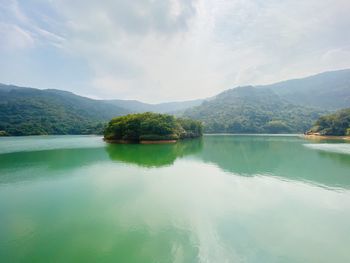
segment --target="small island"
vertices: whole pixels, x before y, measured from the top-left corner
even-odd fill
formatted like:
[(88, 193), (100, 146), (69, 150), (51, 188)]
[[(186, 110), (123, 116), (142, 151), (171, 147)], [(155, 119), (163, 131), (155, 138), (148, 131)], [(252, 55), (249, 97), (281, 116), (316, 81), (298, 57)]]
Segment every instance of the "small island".
[(202, 124), (201, 122), (189, 119), (177, 118), (171, 115), (147, 112), (145, 113), (131, 114), (114, 118), (110, 121), (104, 131), (104, 140), (111, 143), (139, 143), (143, 144), (166, 143), (175, 143), (178, 139), (195, 138), (202, 136)]
[(330, 139), (350, 139), (350, 108), (346, 108), (348, 109), (343, 109), (336, 112), (332, 114), (322, 116), (316, 121), (314, 125), (310, 130), (305, 133), (305, 138)]

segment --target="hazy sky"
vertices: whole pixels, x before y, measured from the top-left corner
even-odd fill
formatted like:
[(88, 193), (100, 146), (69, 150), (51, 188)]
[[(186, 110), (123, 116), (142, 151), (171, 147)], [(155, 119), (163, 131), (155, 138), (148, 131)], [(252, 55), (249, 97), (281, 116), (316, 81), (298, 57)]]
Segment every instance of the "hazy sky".
[(40, 88), (58, 88), (97, 98), (139, 99), (148, 102), (179, 100), (208, 97), (226, 89), (245, 84), (264, 84), (286, 79), (305, 76), (324, 71), (350, 67), (350, 0), (344, 0), (103, 0), (0, 0), (0, 82)]

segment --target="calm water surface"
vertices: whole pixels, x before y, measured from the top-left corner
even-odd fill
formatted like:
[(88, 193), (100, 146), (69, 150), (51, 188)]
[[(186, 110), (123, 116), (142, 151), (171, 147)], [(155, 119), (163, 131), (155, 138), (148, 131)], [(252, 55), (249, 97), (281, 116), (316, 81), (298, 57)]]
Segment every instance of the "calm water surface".
[(206, 136), (200, 140), (185, 141), (172, 145), (106, 145), (100, 137), (86, 136), (48, 136), (44, 137), (0, 138), (0, 262), (212, 262), (216, 263), (233, 262), (331, 262), (350, 263), (350, 144), (339, 141), (319, 142), (307, 141), (296, 136)]

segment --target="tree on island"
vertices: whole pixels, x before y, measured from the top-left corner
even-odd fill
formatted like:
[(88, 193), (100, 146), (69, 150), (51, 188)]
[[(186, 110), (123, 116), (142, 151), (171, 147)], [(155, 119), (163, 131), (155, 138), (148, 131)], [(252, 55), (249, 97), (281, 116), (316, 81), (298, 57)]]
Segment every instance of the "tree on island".
[(308, 134), (330, 135), (331, 136), (350, 136), (350, 108), (345, 109), (341, 110), (333, 114), (327, 115), (321, 117), (316, 121), (314, 125), (307, 133)]
[(202, 135), (202, 126), (201, 122), (188, 119), (176, 118), (174, 116), (166, 114), (161, 114), (146, 112), (147, 113), (131, 114), (114, 118), (109, 122), (104, 132), (104, 138), (108, 141), (116, 141), (120, 140), (127, 141), (151, 141), (174, 140), (199, 137)]

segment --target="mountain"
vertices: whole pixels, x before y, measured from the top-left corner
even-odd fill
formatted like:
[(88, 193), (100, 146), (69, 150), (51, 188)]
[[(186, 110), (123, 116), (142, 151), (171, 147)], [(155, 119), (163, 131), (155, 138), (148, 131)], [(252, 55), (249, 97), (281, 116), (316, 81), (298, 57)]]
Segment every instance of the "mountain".
[(350, 107), (350, 69), (342, 70), (327, 72), (305, 78), (289, 80), (268, 85), (239, 87), (225, 91), (214, 97), (203, 100), (149, 104), (134, 100), (95, 100), (76, 95), (70, 92), (50, 89), (43, 90), (0, 84), (0, 135), (6, 134), (15, 135), (46, 134), (83, 134), (101, 132), (107, 120), (115, 116), (148, 111), (163, 113), (171, 113), (204, 121), (204, 128), (207, 133), (223, 132), (238, 133), (282, 133), (303, 132), (309, 129), (312, 124), (320, 115), (327, 114), (342, 108)]
[(200, 104), (202, 100), (197, 100), (181, 102), (173, 102), (157, 104), (149, 104), (133, 100), (97, 100), (79, 96), (71, 92), (52, 89), (47, 89), (43, 90), (32, 88), (28, 88), (11, 85), (0, 84), (0, 136), (5, 134), (12, 135), (62, 134), (80, 134), (101, 133), (105, 123), (113, 117), (133, 113), (149, 111), (162, 113), (166, 112), (170, 113), (182, 111), (190, 107), (195, 106)]
[(350, 106), (350, 69), (341, 70), (326, 72), (305, 78), (289, 80), (269, 85), (256, 86), (263, 89), (268, 89), (273, 91), (282, 98), (292, 103), (299, 105), (315, 107), (325, 109), (336, 110)]
[(311, 123), (317, 119), (325, 111), (317, 109), (293, 104), (282, 98), (271, 90), (258, 88), (250, 86), (238, 87), (221, 93), (214, 98), (204, 102), (201, 105), (185, 111), (184, 116), (195, 119), (200, 120), (204, 122), (205, 132), (210, 133), (296, 133), (303, 132), (309, 128)]
[(233, 133), (278, 133), (305, 132), (311, 125), (321, 114), (325, 114), (341, 108), (350, 107), (350, 69), (328, 72), (304, 78), (289, 80), (269, 85), (238, 87), (223, 92), (214, 97), (204, 101), (201, 105), (185, 111), (184, 116), (200, 120), (204, 122), (205, 132), (210, 133), (222, 132)]
[(175, 102), (171, 102), (155, 104), (151, 104), (145, 103), (135, 100), (113, 100), (105, 101), (110, 103), (119, 107), (121, 107), (131, 112), (136, 113), (140, 113), (150, 111), (148, 112), (167, 113), (177, 113), (186, 110), (186, 109), (200, 105), (204, 100), (202, 99), (196, 99), (198, 100), (183, 101)]
[(25, 135), (48, 134), (87, 134), (101, 131), (103, 127), (102, 123), (115, 116), (123, 115), (128, 113), (128, 111), (115, 105), (111, 105), (102, 101), (94, 100), (76, 95), (70, 92), (50, 89), (42, 90), (31, 88), (25, 88), (9, 85), (0, 84), (0, 131), (5, 131), (10, 135)]

